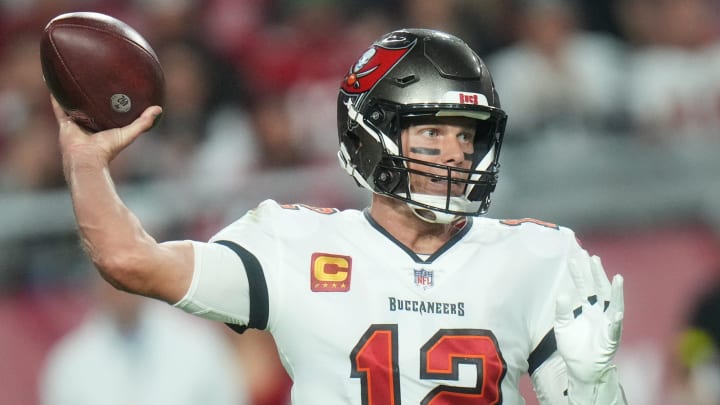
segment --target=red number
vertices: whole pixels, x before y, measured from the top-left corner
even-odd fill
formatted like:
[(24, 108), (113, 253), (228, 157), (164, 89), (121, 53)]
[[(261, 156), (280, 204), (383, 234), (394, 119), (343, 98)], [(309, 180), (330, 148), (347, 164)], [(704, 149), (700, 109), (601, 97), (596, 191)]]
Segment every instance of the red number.
[(366, 332), (352, 351), (351, 356), (352, 368), (351, 377), (361, 379), (362, 393), (362, 405), (400, 405), (399, 371), (397, 355), (397, 325), (372, 325)]
[[(474, 364), (478, 372), (475, 387), (463, 387), (440, 385), (429, 392), (422, 401), (422, 405), (492, 405), (501, 403), (500, 386), (506, 372), (506, 364), (499, 351), (496, 339), (491, 331), (479, 329), (441, 329), (420, 350), (420, 379), (459, 380), (459, 364)], [(354, 348), (350, 356), (352, 366), (351, 377), (361, 379), (362, 405), (401, 405), (399, 379), (397, 325), (371, 325)]]
[(472, 387), (462, 387), (441, 385), (432, 390), (422, 401), (422, 405), (472, 405), (489, 405), (498, 404), (501, 398), (500, 385), (506, 370), (506, 365), (498, 350), (498, 346), (493, 334), (489, 331), (478, 329), (441, 329), (421, 349), (421, 379), (457, 380), (459, 376), (459, 364), (463, 363), (475, 365), (477, 372), (476, 386)]

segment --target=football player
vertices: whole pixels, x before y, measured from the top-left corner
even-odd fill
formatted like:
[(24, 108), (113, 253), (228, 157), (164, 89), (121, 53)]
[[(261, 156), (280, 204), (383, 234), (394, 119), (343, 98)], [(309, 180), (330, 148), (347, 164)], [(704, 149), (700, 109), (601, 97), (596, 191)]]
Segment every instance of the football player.
[(506, 121), (491, 76), (483, 62), (462, 40), (440, 31), (407, 28), (383, 35), (351, 66), (340, 84), (337, 110), (340, 164), (358, 185), (372, 191), (372, 203), (363, 210), (338, 210), (266, 201), (206, 241), (155, 242), (117, 195), (108, 170), (109, 161), (151, 126), (161, 108), (151, 106), (132, 125), (87, 136), (54, 102), (65, 169), (81, 237), (89, 255), (103, 276), (119, 289), (163, 300), (189, 313), (226, 323), (240, 333), (248, 327), (269, 331), (275, 339), (282, 362), (293, 380), (292, 401), (296, 404), (524, 404), (518, 385), (522, 374), (529, 373), (541, 404), (625, 404), (613, 359), (620, 341), (623, 312), (622, 276), (609, 281), (599, 260), (579, 246), (571, 229), (535, 220), (499, 220), (485, 217), (498, 176), (498, 161)]

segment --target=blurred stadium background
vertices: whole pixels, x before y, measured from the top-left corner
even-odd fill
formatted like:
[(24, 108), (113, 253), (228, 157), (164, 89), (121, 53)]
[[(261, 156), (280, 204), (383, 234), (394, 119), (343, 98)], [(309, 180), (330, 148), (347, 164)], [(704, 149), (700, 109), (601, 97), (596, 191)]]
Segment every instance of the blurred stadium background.
[[(586, 249), (601, 256), (608, 272), (625, 274), (627, 311), (623, 343), (617, 359), (630, 404), (675, 404), (683, 374), (678, 354), (678, 337), (699, 294), (720, 278), (720, 2), (716, 0), (442, 0), (126, 0), (0, 0), (0, 404), (37, 405), (38, 376), (50, 347), (82, 320), (89, 308), (88, 277), (92, 271), (77, 242), (69, 198), (63, 183), (54, 123), (39, 66), (38, 39), (44, 25), (56, 14), (72, 11), (102, 11), (126, 21), (147, 38), (158, 53), (167, 76), (167, 102), (162, 122), (114, 162), (113, 173), (121, 194), (157, 239), (205, 238), (265, 198), (343, 208), (365, 206), (368, 197), (336, 166), (335, 91), (347, 68), (379, 34), (405, 25), (443, 29), (466, 39), (489, 64), (510, 121), (503, 150), (501, 178), (489, 215), (500, 218), (534, 217), (574, 228)], [(249, 387), (255, 404), (280, 404), (287, 400), (287, 377), (276, 366), (249, 355), (247, 347), (267, 347), (267, 340), (227, 335), (244, 366), (259, 371)]]

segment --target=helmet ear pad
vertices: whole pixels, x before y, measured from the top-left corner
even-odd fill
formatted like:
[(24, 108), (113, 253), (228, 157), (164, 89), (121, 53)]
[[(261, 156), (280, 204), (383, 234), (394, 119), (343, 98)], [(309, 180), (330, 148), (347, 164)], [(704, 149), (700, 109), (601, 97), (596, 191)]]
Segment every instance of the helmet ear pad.
[[(356, 164), (356, 168), (364, 178), (368, 179), (375, 192), (392, 194), (397, 191), (399, 187), (407, 185), (407, 171), (402, 158), (386, 154), (388, 147), (379, 142), (362, 127), (356, 126), (354, 132), (348, 132), (345, 138), (346, 146), (353, 160)], [(389, 139), (393, 140), (399, 149), (401, 148), (399, 125), (397, 121), (397, 114), (375, 107), (370, 107), (368, 116), (370, 117), (368, 124), (376, 128), (382, 133), (387, 134)]]
[(395, 193), (401, 185), (406, 186), (407, 184), (408, 174), (404, 167), (403, 163), (395, 159), (385, 157), (381, 162), (375, 172), (373, 181), (377, 191), (382, 193), (391, 194)]

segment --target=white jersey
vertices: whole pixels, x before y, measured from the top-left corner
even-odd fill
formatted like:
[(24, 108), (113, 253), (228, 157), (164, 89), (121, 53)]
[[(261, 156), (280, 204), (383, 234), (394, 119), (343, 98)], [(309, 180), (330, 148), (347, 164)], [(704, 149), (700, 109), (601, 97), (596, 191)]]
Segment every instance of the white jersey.
[(567, 259), (584, 253), (571, 230), (530, 220), (504, 221), (481, 217), (469, 218), (462, 229), (441, 249), (425, 259), (406, 248), (362, 211), (321, 209), (299, 205), (279, 205), (270, 199), (214, 236), (209, 243), (194, 243), (196, 258), (195, 272), (189, 293), (176, 305), (187, 311), (216, 320), (269, 330), (274, 337), (281, 359), (294, 382), (292, 393), (293, 404), (524, 404), (518, 388), (521, 375), (533, 371), (555, 351), (553, 327), (556, 295), (571, 289), (572, 284), (567, 267)]

